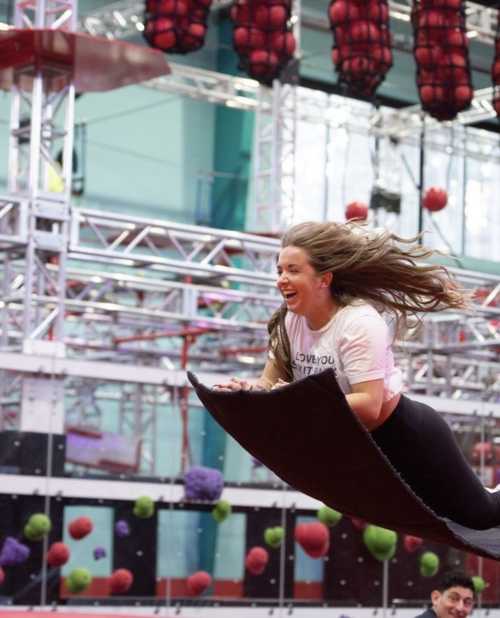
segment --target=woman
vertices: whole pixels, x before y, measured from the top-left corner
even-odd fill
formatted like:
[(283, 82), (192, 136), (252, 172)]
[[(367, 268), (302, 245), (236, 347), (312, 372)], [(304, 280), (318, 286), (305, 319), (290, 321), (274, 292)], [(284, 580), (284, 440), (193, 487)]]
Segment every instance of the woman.
[(439, 515), (448, 517), (465, 526), (483, 530), (500, 524), (500, 492), (490, 493), (483, 487), (463, 456), (449, 427), (436, 411), (401, 394), (402, 386), (401, 371), (395, 366), (391, 346), (393, 337), (381, 312), (393, 316), (396, 332), (401, 331), (415, 313), (440, 311), (446, 308), (462, 309), (467, 307), (467, 297), (451, 278), (444, 267), (419, 263), (420, 259), (428, 257), (433, 253), (409, 240), (401, 239), (388, 232), (371, 232), (355, 223), (340, 224), (307, 222), (294, 226), (283, 237), (277, 265), (277, 286), (285, 301), (269, 322), (269, 356), (261, 377), (255, 384), (233, 377), (229, 383), (216, 385), (216, 389), (226, 391), (275, 388), (297, 379), (332, 368), (351, 408), (395, 467), (419, 497)]

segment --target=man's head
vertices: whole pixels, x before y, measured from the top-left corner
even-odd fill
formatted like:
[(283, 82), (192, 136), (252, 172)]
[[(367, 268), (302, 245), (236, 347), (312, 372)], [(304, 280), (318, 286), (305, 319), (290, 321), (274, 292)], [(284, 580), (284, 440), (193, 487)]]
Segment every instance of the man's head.
[(444, 576), (437, 588), (432, 591), (431, 596), (432, 606), (438, 618), (465, 618), (472, 612), (474, 601), (474, 587), (472, 579), (464, 573), (460, 572), (453, 572)]

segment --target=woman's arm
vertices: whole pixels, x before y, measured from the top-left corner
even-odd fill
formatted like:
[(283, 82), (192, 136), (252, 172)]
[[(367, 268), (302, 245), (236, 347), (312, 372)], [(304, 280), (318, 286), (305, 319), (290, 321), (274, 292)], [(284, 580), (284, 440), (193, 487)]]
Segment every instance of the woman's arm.
[(384, 386), (384, 379), (378, 379), (351, 385), (352, 393), (346, 395), (347, 402), (353, 411), (358, 417), (364, 426), (370, 431), (376, 427), (382, 410)]

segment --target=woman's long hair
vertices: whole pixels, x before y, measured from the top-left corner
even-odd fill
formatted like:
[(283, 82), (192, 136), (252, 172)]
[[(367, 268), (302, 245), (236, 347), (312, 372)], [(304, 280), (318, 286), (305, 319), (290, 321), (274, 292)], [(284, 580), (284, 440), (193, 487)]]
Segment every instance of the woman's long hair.
[[(401, 334), (410, 323), (411, 318), (420, 313), (436, 312), (448, 308), (463, 309), (468, 306), (467, 294), (452, 278), (444, 266), (419, 263), (437, 252), (417, 244), (418, 238), (403, 239), (388, 231), (370, 230), (356, 222), (348, 222), (344, 224), (305, 222), (292, 227), (283, 235), (281, 247), (293, 246), (303, 249), (308, 254), (310, 263), (319, 275), (332, 272), (333, 277), (330, 289), (333, 298), (340, 307), (361, 299), (373, 305), (378, 311), (392, 314), (396, 322), (396, 333)], [(280, 372), (291, 380), (290, 347), (285, 329), (286, 306), (282, 305), (273, 315), (268, 324), (271, 351)]]

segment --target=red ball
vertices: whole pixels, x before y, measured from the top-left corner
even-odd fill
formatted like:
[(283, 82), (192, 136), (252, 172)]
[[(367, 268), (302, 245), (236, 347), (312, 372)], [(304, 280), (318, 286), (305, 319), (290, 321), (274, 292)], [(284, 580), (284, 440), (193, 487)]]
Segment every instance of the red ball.
[(500, 118), (500, 97), (496, 97), (493, 101), (493, 106), (498, 117), (499, 116)]
[(134, 580), (133, 574), (127, 569), (122, 568), (114, 571), (111, 575), (109, 579), (110, 590), (111, 594), (122, 594), (128, 591), (132, 585)]
[(432, 212), (436, 212), (442, 210), (447, 204), (448, 196), (446, 191), (437, 187), (432, 187), (426, 191), (423, 200), (423, 207)]
[(370, 4), (367, 15), (369, 19), (377, 22), (387, 24), (388, 20), (389, 14), (388, 6), (381, 2), (374, 2)]
[(353, 79), (358, 79), (366, 75), (374, 73), (375, 67), (375, 63), (373, 59), (365, 57), (355, 57), (345, 60), (342, 64), (342, 71)]
[(391, 66), (392, 62), (392, 53), (390, 47), (381, 46), (377, 45), (372, 48), (371, 52), (371, 56), (377, 65), (387, 66), (387, 67)]
[(253, 575), (258, 575), (262, 573), (267, 565), (269, 560), (269, 554), (267, 550), (262, 547), (256, 546), (251, 548), (247, 554), (245, 561), (245, 566), (248, 571)]
[(175, 32), (171, 30), (153, 35), (153, 46), (164, 51), (168, 51), (176, 46), (177, 38)]
[(368, 205), (362, 202), (357, 201), (353, 201), (346, 206), (345, 215), (346, 220), (357, 219), (367, 220), (368, 215)]
[(264, 30), (273, 29), (282, 29), (285, 25), (288, 17), (286, 9), (282, 6), (269, 6), (262, 4), (256, 7), (254, 16), (256, 25)]
[(296, 44), (294, 35), (290, 32), (281, 32), (277, 31), (270, 34), (269, 41), (270, 49), (274, 52), (279, 56), (285, 57), (289, 57), (293, 56), (295, 49)]
[(192, 596), (198, 596), (202, 594), (212, 583), (212, 578), (207, 572), (203, 571), (198, 571), (193, 574), (187, 578), (187, 587), (188, 593)]
[(359, 531), (363, 531), (367, 526), (369, 524), (362, 519), (354, 517), (351, 517), (351, 522), (354, 528)]
[(449, 54), (446, 59), (448, 64), (453, 67), (457, 67), (462, 68), (467, 66), (467, 61), (465, 55), (465, 51), (461, 53), (459, 52), (454, 52)]
[(442, 60), (442, 52), (440, 48), (436, 46), (421, 46), (416, 48), (414, 54), (416, 62), (420, 65), (426, 67), (432, 67), (438, 65)]
[(468, 47), (468, 40), (464, 33), (459, 29), (447, 29), (445, 33), (445, 39), (448, 46), (453, 47), (457, 47), (467, 49)]
[(192, 22), (198, 22), (205, 23), (207, 16), (207, 10), (203, 8), (199, 8), (195, 9), (191, 8), (189, 12), (189, 20)]
[(287, 11), (284, 6), (279, 5), (275, 6), (271, 6), (269, 12), (270, 26), (275, 29), (281, 29), (285, 27), (288, 17)]
[(271, 76), (277, 69), (279, 61), (278, 57), (276, 53), (263, 50), (256, 50), (251, 52), (249, 59), (251, 70), (255, 76)]
[(251, 24), (252, 18), (250, 8), (245, 2), (245, 4), (240, 3), (232, 6), (230, 14), (231, 18), (235, 23), (240, 25)]
[(500, 58), (493, 63), (492, 68), (492, 78), (496, 85), (500, 85)]
[(187, 30), (188, 34), (192, 36), (193, 38), (202, 40), (203, 42), (206, 32), (206, 26), (202, 24), (198, 23), (192, 23), (188, 26)]
[(431, 106), (434, 105), (443, 104), (446, 100), (446, 92), (443, 87), (439, 86), (424, 85), (420, 87), (419, 91), (421, 100), (423, 105)]
[(463, 109), (469, 106), (473, 98), (473, 93), (472, 88), (466, 85), (458, 85), (454, 90), (454, 98), (458, 106)]
[(436, 29), (442, 29), (446, 25), (446, 21), (443, 12), (438, 10), (422, 10), (419, 14), (418, 19), (418, 23), (419, 27), (423, 28)]
[(407, 552), (412, 553), (414, 552), (422, 546), (423, 542), (422, 538), (410, 535), (404, 535), (404, 547)]
[(353, 42), (380, 42), (381, 38), (379, 28), (374, 24), (365, 20), (353, 22), (349, 29), (349, 36)]
[(315, 522), (309, 523), (298, 524), (295, 529), (295, 539), (307, 554), (308, 555), (313, 558), (320, 558), (327, 554), (330, 544), (330, 532), (326, 525), (320, 522)]
[(186, 16), (188, 12), (188, 3), (184, 0), (159, 0), (158, 2), (154, 3), (155, 7), (154, 12), (163, 14), (179, 16)]
[(329, 15), (330, 23), (334, 26), (343, 24), (349, 21), (354, 21), (359, 20), (361, 16), (359, 8), (354, 4), (345, 0), (338, 0), (329, 7)]
[(59, 567), (67, 563), (70, 557), (70, 551), (68, 547), (65, 543), (61, 542), (54, 542), (50, 547), (47, 553), (46, 559), (49, 566), (54, 567)]
[(68, 527), (68, 531), (71, 537), (77, 540), (81, 539), (85, 537), (92, 532), (93, 528), (93, 524), (90, 518), (85, 516), (81, 516), (74, 520), (69, 523)]

